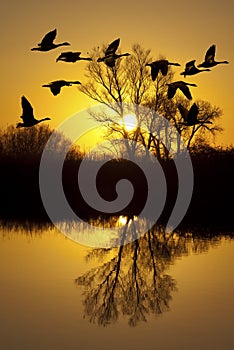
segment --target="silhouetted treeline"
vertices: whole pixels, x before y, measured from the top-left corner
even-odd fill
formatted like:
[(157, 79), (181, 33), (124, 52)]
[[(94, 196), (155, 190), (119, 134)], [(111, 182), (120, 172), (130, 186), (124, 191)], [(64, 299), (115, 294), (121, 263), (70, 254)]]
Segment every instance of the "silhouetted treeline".
[(233, 216), (233, 206), (232, 204), (234, 196), (234, 166), (234, 148), (230, 147), (225, 149), (221, 148), (216, 149), (208, 148), (192, 153), (191, 156), (194, 170), (194, 189), (191, 203), (187, 213), (182, 223), (184, 225), (188, 226), (191, 224), (199, 228), (203, 228), (207, 227), (219, 230), (233, 230), (234, 226)]
[[(15, 220), (19, 221), (30, 220), (36, 221), (49, 220), (42, 204), (39, 187), (39, 171), (41, 156), (47, 142), (53, 131), (48, 125), (42, 125), (35, 128), (16, 129), (12, 126), (3, 131), (0, 130), (0, 196), (1, 200), (0, 213), (0, 218), (4, 220)], [(70, 146), (70, 141), (61, 134), (57, 132), (51, 150), (55, 156), (65, 149)], [(67, 155), (67, 161), (76, 161), (82, 158), (82, 154), (79, 150), (80, 147), (72, 146)]]
[[(20, 131), (10, 127), (5, 133), (1, 131), (0, 152), (0, 193), (1, 203), (0, 220), (37, 221), (49, 221), (41, 200), (39, 185), (39, 170), (41, 155), (48, 139), (52, 132), (47, 126)], [(180, 225), (180, 229), (187, 228), (211, 229), (223, 231), (233, 230), (234, 226), (232, 218), (232, 201), (234, 197), (234, 187), (233, 183), (234, 175), (234, 148), (218, 149), (208, 147), (201, 150), (194, 150), (191, 155), (194, 171), (194, 190), (191, 203), (185, 216)], [(135, 190), (133, 200), (124, 210), (114, 215), (138, 215), (143, 209), (147, 199), (147, 181), (142, 171), (135, 164), (125, 160), (113, 160), (106, 163), (99, 171), (96, 181), (98, 191), (103, 198), (112, 201), (117, 197), (115, 186), (118, 181), (123, 178), (129, 179)], [(88, 205), (84, 200), (77, 185), (77, 175), (83, 155), (78, 148), (73, 147), (68, 154), (63, 167), (63, 184), (66, 197), (71, 207), (82, 219), (89, 220), (101, 217), (108, 219), (109, 215), (95, 210)], [(172, 159), (161, 163), (167, 183), (167, 200), (163, 211), (158, 221), (161, 225), (166, 223), (175, 204), (178, 186), (178, 179), (176, 169)], [(58, 134), (54, 149), (55, 157), (68, 142), (62, 135)], [(92, 160), (90, 162), (91, 170), (100, 160)], [(58, 220), (70, 219), (58, 217)]]

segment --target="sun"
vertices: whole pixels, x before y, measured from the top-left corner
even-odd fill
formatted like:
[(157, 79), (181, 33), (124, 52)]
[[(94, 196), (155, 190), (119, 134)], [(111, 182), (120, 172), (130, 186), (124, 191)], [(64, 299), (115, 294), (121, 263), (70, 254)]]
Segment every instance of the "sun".
[(125, 216), (120, 215), (118, 219), (118, 223), (120, 226), (124, 226), (127, 222), (127, 217)]
[(121, 120), (120, 120), (119, 124), (124, 127), (127, 131), (131, 131), (137, 128), (138, 124), (138, 122), (135, 114), (126, 114), (126, 116), (125, 114)]

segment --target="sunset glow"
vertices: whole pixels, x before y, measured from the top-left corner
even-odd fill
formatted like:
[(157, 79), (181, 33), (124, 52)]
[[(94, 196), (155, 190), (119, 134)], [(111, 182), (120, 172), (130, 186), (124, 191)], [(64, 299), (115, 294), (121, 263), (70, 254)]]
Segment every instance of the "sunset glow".
[(123, 124), (124, 128), (128, 131), (131, 131), (135, 129), (136, 129), (136, 128), (138, 124), (138, 122), (135, 114), (127, 114), (123, 116), (123, 120), (122, 118), (119, 123), (120, 123), (121, 127)]
[[(13, 1), (4, 3), (1, 16), (2, 46), (3, 50), (0, 60), (2, 71), (2, 85), (4, 89), (2, 95), (0, 128), (5, 128), (9, 125), (16, 125), (21, 114), (20, 99), (23, 94), (27, 97), (35, 109), (36, 116), (40, 118), (51, 117), (50, 126), (54, 128), (69, 116), (93, 104), (92, 100), (80, 92), (76, 86), (63, 88), (62, 93), (54, 97), (49, 90), (41, 87), (42, 85), (58, 79), (75, 80), (85, 83), (85, 69), (88, 61), (81, 61), (74, 63), (56, 62), (56, 58), (64, 51), (81, 51), (81, 56), (88, 57), (93, 47), (106, 45), (116, 38), (120, 38), (120, 51), (132, 53), (132, 45), (139, 42), (143, 48), (151, 50), (152, 60), (156, 60), (161, 54), (170, 60), (181, 63), (181, 67), (172, 67), (175, 73), (174, 80), (178, 80), (186, 62), (196, 58), (196, 64), (202, 63), (206, 51), (210, 45), (215, 44), (217, 48), (216, 57), (218, 61), (227, 60), (230, 64), (212, 68), (212, 71), (193, 77), (185, 78), (188, 82), (197, 83), (198, 87), (193, 93), (194, 100), (201, 99), (209, 101), (213, 105), (219, 106), (223, 111), (221, 124), (225, 131), (217, 136), (216, 143), (230, 145), (233, 141), (233, 132), (234, 128), (233, 117), (232, 83), (234, 52), (231, 43), (233, 3), (229, 2), (219, 3), (198, 1), (192, 18), (184, 0), (178, 4), (169, 0), (167, 13), (165, 14), (165, 6), (163, 2), (156, 3), (152, 2), (152, 10), (150, 14), (145, 11), (145, 4), (139, 2), (134, 11), (129, 13), (132, 5), (121, 1), (117, 4), (120, 8), (121, 24), (117, 29), (106, 31), (107, 25), (111, 24), (113, 19), (113, 10), (107, 6), (106, 0), (100, 4), (92, 3), (92, 13), (90, 13), (90, 3), (78, 4), (72, 0), (70, 7), (64, 2), (36, 3), (30, 4), (24, 0), (19, 4)], [(56, 44), (68, 41), (71, 45), (44, 52), (31, 51), (41, 40), (44, 34), (57, 28)], [(213, 24), (219, 22), (218, 30), (214, 33)], [(156, 7), (158, 15), (156, 22), (153, 15)], [(129, 23), (140, 23), (137, 29)], [(81, 35), (80, 28), (85, 28), (85, 35)], [(163, 32), (155, 36), (159, 32), (159, 28), (163, 28)], [(23, 21), (28, 26), (20, 26)], [(183, 40), (179, 39), (183, 32)], [(122, 63), (126, 58), (121, 58)], [(79, 21), (79, 28), (76, 25)]]

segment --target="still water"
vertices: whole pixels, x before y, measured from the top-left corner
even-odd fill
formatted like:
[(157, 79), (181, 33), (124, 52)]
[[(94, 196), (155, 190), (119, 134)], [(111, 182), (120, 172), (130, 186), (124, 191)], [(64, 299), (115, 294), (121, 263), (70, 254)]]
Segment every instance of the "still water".
[(49, 226), (41, 229), (14, 226), (0, 229), (0, 348), (6, 350), (21, 350), (109, 349), (156, 349), (165, 350), (174, 349), (229, 350), (234, 349), (234, 240), (228, 235), (198, 235), (193, 233), (166, 235), (162, 232), (153, 230), (134, 242), (120, 248), (106, 249), (95, 249), (79, 245)]

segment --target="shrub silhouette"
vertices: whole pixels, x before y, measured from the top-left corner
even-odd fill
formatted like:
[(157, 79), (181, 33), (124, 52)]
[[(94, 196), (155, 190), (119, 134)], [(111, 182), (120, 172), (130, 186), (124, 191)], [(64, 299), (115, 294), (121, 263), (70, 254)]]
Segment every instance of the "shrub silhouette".
[[(41, 125), (36, 127), (20, 129), (16, 129), (14, 126), (10, 126), (5, 130), (0, 132), (1, 141), (0, 146), (1, 157), (15, 158), (34, 159), (40, 157), (50, 136), (54, 133), (54, 143), (52, 146), (51, 150), (54, 154), (58, 154), (69, 147), (70, 141), (61, 133), (57, 132), (53, 130), (47, 125)], [(74, 146), (70, 148), (68, 157), (76, 158), (82, 156), (78, 146)]]
[[(33, 127), (28, 129), (17, 129), (10, 125), (6, 130), (0, 132), (0, 165), (1, 169), (0, 176), (0, 194), (1, 202), (0, 217), (4, 219), (27, 220), (49, 220), (43, 207), (40, 195), (39, 182), (39, 169), (41, 156), (47, 142), (53, 131), (49, 126), (43, 125), (37, 127)], [(78, 146), (73, 146), (69, 148), (71, 142), (60, 133), (54, 132), (55, 137), (51, 149), (55, 157), (65, 149), (69, 149), (67, 156), (67, 161), (77, 161), (82, 155)]]

